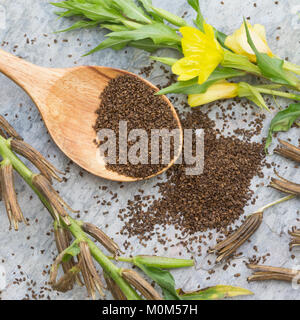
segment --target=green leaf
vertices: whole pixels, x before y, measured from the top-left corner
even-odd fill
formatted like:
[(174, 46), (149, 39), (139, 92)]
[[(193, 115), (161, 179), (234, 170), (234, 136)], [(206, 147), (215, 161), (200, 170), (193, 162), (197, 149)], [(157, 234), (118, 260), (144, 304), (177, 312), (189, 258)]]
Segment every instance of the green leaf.
[(261, 71), (263, 76), (274, 82), (286, 85), (290, 85), (296, 87), (297, 87), (297, 82), (296, 78), (288, 74), (283, 68), (284, 62), (283, 60), (275, 57), (270, 57), (264, 53), (260, 53), (257, 49), (251, 37), (251, 36), (246, 22), (244, 18), (244, 23), (246, 31), (247, 36), (247, 40), (250, 46), (254, 52), (256, 56), (257, 60), (257, 64)]
[(147, 266), (141, 263), (136, 262), (136, 266), (140, 268), (145, 274), (159, 285), (162, 289), (164, 298), (167, 300), (180, 300), (177, 294), (175, 287), (175, 281), (173, 277), (170, 272), (156, 267)]
[(150, 56), (149, 58), (152, 60), (160, 62), (169, 66), (171, 66), (177, 62), (179, 60), (174, 58), (164, 57)]
[(210, 76), (207, 81), (202, 84), (198, 84), (198, 78), (195, 78), (188, 81), (180, 81), (170, 86), (159, 91), (156, 95), (170, 94), (168, 93), (187, 94), (198, 94), (205, 93), (210, 86), (216, 82), (222, 80), (237, 77), (243, 76), (247, 73), (229, 68), (217, 68)]
[(114, 23), (122, 21), (126, 19), (114, 8), (110, 8), (101, 4), (86, 3), (85, 1), (84, 3), (78, 2), (68, 2), (67, 4), (65, 3), (62, 7), (62, 3), (51, 3), (59, 7), (74, 10), (74, 12), (79, 13), (83, 15), (87, 18), (91, 20), (105, 22), (109, 21)]
[(103, 28), (107, 29), (111, 31), (117, 32), (120, 31), (125, 31), (129, 29), (126, 26), (117, 24), (101, 24), (101, 28)]
[(153, 19), (157, 22), (163, 22), (163, 19), (151, 9), (152, 7), (152, 0), (138, 0), (143, 6), (146, 12), (153, 17)]
[(90, 21), (82, 20), (77, 22), (70, 27), (62, 30), (57, 31), (56, 33), (65, 32), (77, 29), (84, 28), (91, 28), (96, 26), (100, 23), (97, 21)]
[(164, 20), (165, 20), (174, 25), (180, 27), (186, 26), (188, 25), (186, 21), (182, 18), (166, 10), (160, 8), (156, 8), (152, 6), (151, 7), (153, 11), (154, 12)]
[(112, 0), (113, 5), (122, 11), (125, 16), (136, 21), (143, 23), (151, 24), (152, 22), (153, 21), (149, 17), (145, 15), (144, 11), (135, 4), (134, 1), (130, 0)]
[(224, 57), (222, 62), (222, 66), (229, 68), (232, 68), (245, 71), (256, 75), (261, 76), (261, 71), (258, 66), (250, 62), (248, 58), (245, 56), (234, 53), (228, 50), (224, 50)]
[(181, 289), (177, 290), (177, 292), (182, 300), (217, 300), (226, 298), (239, 296), (246, 295), (250, 295), (254, 294), (250, 291), (246, 289), (238, 287), (229, 286), (217, 285), (218, 286), (211, 287), (194, 292), (188, 293), (184, 293)]
[(130, 40), (140, 40), (148, 38), (151, 38), (155, 44), (176, 44), (181, 43), (181, 37), (177, 34), (175, 30), (164, 24), (156, 22), (150, 25), (146, 25), (136, 30), (125, 31), (119, 32), (112, 32), (105, 36), (112, 38), (116, 38)]
[(108, 48), (112, 48), (115, 50), (120, 50), (125, 47), (128, 43), (128, 41), (123, 39), (113, 38), (108, 38), (102, 42), (96, 47), (84, 55), (82, 56), (86, 56), (101, 50)]
[(272, 137), (273, 133), (278, 132), (287, 132), (291, 127), (296, 120), (300, 118), (300, 103), (296, 103), (298, 104), (292, 104), (287, 108), (285, 110), (279, 111), (276, 115), (272, 120), (270, 126), (268, 136), (266, 142), (265, 149), (266, 153), (270, 145), (272, 141)]
[(135, 256), (133, 259), (134, 264), (142, 264), (149, 267), (154, 267), (166, 269), (189, 267), (194, 266), (194, 260), (181, 259), (171, 258), (156, 256), (138, 255), (140, 256)]
[(147, 12), (150, 12), (151, 10), (152, 4), (152, 0), (138, 0), (143, 6)]
[(267, 110), (268, 111), (270, 111), (263, 98), (261, 94), (256, 87), (252, 86), (249, 84), (245, 82), (240, 82), (239, 85), (238, 96), (242, 98), (243, 97), (247, 98), (248, 99), (253, 102), (261, 108), (263, 108)]
[(181, 47), (179, 45), (173, 44), (155, 44), (152, 40), (148, 38), (149, 39), (144, 39), (130, 42), (128, 45), (148, 52), (152, 53), (158, 50), (159, 49), (165, 48), (174, 49), (178, 51), (181, 51)]
[(71, 258), (76, 256), (80, 253), (80, 249), (78, 245), (76, 243), (72, 243), (70, 247), (65, 250), (65, 253), (63, 257), (62, 261), (65, 262), (69, 261)]
[(202, 14), (200, 7), (199, 0), (188, 0), (189, 5), (197, 12), (197, 16), (196, 20), (194, 20), (195, 25), (200, 29), (200, 31), (204, 32), (204, 23), (205, 21)]

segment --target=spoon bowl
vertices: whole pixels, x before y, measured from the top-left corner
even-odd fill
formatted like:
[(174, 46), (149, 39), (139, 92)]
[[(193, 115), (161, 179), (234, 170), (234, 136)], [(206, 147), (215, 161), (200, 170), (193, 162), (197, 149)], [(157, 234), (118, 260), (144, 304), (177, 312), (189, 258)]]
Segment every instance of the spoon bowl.
[(56, 69), (42, 67), (34, 65), (4, 51), (0, 49), (0, 71), (9, 77), (27, 92), (34, 102), (39, 111), (51, 137), (61, 150), (64, 153), (74, 162), (87, 171), (95, 175), (109, 180), (126, 182), (147, 179), (162, 173), (171, 167), (180, 156), (183, 137), (181, 124), (174, 107), (166, 96), (161, 96), (168, 104), (181, 131), (181, 146), (170, 163), (160, 171), (153, 175), (145, 178), (137, 178), (125, 176), (113, 171), (106, 169), (104, 158), (100, 154), (99, 147), (93, 142), (97, 139), (97, 135), (93, 127), (96, 122), (97, 116), (96, 111), (99, 107), (101, 93), (108, 84), (110, 80), (123, 75), (129, 74), (142, 80), (148, 85), (158, 91), (157, 87), (136, 75), (120, 69), (97, 66), (80, 66), (72, 68)]

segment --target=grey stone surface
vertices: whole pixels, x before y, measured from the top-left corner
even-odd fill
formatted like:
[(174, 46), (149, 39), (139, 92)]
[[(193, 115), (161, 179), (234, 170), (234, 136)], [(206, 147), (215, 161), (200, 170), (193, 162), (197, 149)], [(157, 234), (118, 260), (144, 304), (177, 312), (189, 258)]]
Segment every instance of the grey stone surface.
[[(87, 57), (80, 57), (103, 39), (105, 32), (97, 30), (81, 30), (58, 35), (53, 32), (72, 23), (64, 19), (57, 20), (53, 12), (54, 8), (45, 0), (0, 0), (0, 41), (8, 42), (3, 48), (36, 64), (48, 67), (72, 67), (74, 63), (110, 66), (137, 72), (143, 66), (149, 65), (148, 54), (138, 50), (128, 49), (117, 52), (109, 49)], [(220, 284), (236, 285), (252, 290), (256, 295), (242, 299), (298, 299), (300, 293), (287, 283), (271, 282), (248, 284), (246, 278), (250, 274), (242, 261), (254, 255), (260, 256), (271, 253), (265, 264), (275, 266), (298, 267), (300, 254), (295, 251), (295, 260), (291, 259), (291, 254), (288, 250), (289, 237), (287, 233), (288, 229), (297, 224), (297, 210), (299, 214), (299, 200), (293, 200), (265, 212), (263, 225), (252, 239), (242, 247), (243, 256), (233, 261), (227, 271), (223, 272), (223, 265), (209, 265), (208, 260), (213, 261), (214, 257), (195, 257), (197, 266), (188, 270), (178, 270), (173, 273), (178, 286), (188, 290)], [(47, 284), (49, 267), (57, 254), (53, 238), (51, 218), (37, 198), (20, 178), (16, 176), (16, 182), (19, 200), (25, 216), (30, 219), (30, 226), (21, 225), (19, 232), (8, 231), (8, 223), (3, 204), (0, 204), (0, 266), (6, 270), (7, 285), (0, 295), (2, 299), (23, 299), (27, 293), (32, 299), (31, 287), (38, 294), (42, 287), (50, 288)], [(276, 5), (275, 0), (201, 0), (202, 11), (208, 22), (225, 32), (231, 32), (240, 26), (243, 16), (251, 18), (251, 23), (263, 23), (266, 27), (270, 45), (280, 57), (289, 57), (290, 61), (300, 64), (299, 45), (299, 20), (296, 13), (300, 11), (299, 0), (278, 0)], [(127, 185), (121, 190), (117, 184), (92, 176), (75, 165), (71, 165), (68, 181), (56, 186), (69, 204), (76, 209), (81, 210), (81, 218), (100, 226), (122, 246), (125, 238), (117, 234), (122, 225), (117, 216), (119, 208), (125, 207), (128, 199), (133, 197), (137, 190), (141, 187), (151, 194), (156, 192), (152, 187), (156, 182), (156, 178), (150, 181)], [(14, 126), (27, 141), (35, 147), (59, 168), (65, 169), (69, 161), (56, 146), (49, 136), (37, 110), (29, 97), (17, 86), (5, 76), (0, 75), (0, 111)], [(264, 187), (256, 188), (257, 182), (263, 182), (266, 186), (273, 171), (265, 169), (265, 179), (255, 178), (253, 182), (254, 197), (259, 196), (256, 205), (245, 207), (245, 213), (249, 213), (261, 206), (282, 196), (279, 192)], [(131, 239), (132, 247), (127, 250), (126, 254), (153, 254), (152, 246), (158, 246), (159, 254), (175, 257), (181, 252), (186, 257), (190, 256), (184, 248), (177, 246), (166, 251), (153, 239), (146, 249), (135, 239)], [(187, 17), (191, 22), (194, 13), (185, 0), (154, 0), (155, 4), (180, 15), (188, 11)], [(274, 155), (269, 159), (280, 164), (279, 172), (289, 179), (300, 182), (300, 169), (295, 169), (294, 164)], [(73, 291), (63, 294), (44, 290), (44, 300), (48, 295), (52, 299), (86, 299), (86, 290), (77, 286)], [(119, 203), (114, 203), (112, 207), (101, 206), (96, 202), (100, 199), (110, 199), (109, 191), (119, 192)], [(149, 78), (156, 83), (163, 82), (163, 74), (157, 65)], [(290, 137), (295, 144), (299, 137), (299, 129), (294, 128), (288, 134), (280, 134), (281, 138)], [(274, 112), (267, 115), (261, 138), (266, 135), (268, 126)], [(244, 125), (241, 120), (231, 122), (229, 132)], [(235, 106), (238, 115), (243, 112), (243, 106)], [(285, 106), (287, 101), (276, 99), (278, 105)], [(215, 107), (210, 115), (213, 119), (219, 107)], [(108, 186), (108, 191), (100, 191), (98, 186)], [(258, 254), (252, 249), (255, 244), (258, 248)], [(207, 274), (212, 269), (216, 270), (212, 275)], [(109, 211), (108, 215), (103, 215), (104, 211)], [(161, 55), (170, 53), (164, 50)], [(31, 281), (37, 283), (33, 288)], [(20, 282), (14, 279), (26, 279)], [(241, 277), (234, 277), (239, 272)], [(169, 230), (170, 237), (174, 231)]]

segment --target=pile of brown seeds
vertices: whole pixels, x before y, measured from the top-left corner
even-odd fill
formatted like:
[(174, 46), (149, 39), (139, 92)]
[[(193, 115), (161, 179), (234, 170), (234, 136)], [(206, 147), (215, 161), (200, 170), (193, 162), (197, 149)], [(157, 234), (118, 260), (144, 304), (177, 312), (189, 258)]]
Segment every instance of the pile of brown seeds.
[(157, 224), (162, 226), (173, 225), (176, 230), (180, 230), (181, 235), (190, 235), (200, 231), (205, 231), (209, 229), (215, 229), (223, 231), (243, 214), (245, 206), (253, 193), (250, 189), (250, 184), (253, 177), (257, 175), (262, 175), (261, 169), (264, 156), (264, 144), (242, 141), (235, 137), (223, 137), (218, 129), (214, 129), (215, 123), (199, 110), (192, 110), (182, 122), (183, 128), (198, 129), (202, 127), (205, 131), (205, 153), (204, 174), (191, 176), (185, 174), (185, 164), (175, 165), (167, 171), (167, 181), (157, 183), (162, 198), (155, 200), (151, 200), (150, 206), (145, 196), (135, 197), (134, 201), (129, 200), (126, 212), (122, 211), (119, 216), (125, 223), (121, 233), (128, 236), (137, 236), (141, 240), (147, 241), (154, 236)]
[[(101, 95), (101, 105), (97, 111), (98, 117), (94, 129), (98, 132), (102, 129), (112, 129), (116, 135), (116, 164), (111, 164), (107, 163), (106, 167), (110, 170), (114, 171), (126, 176), (140, 178), (148, 177), (160, 171), (167, 166), (160, 161), (160, 164), (151, 164), (151, 144), (148, 142), (148, 154), (149, 164), (138, 164), (134, 165), (128, 162), (127, 164), (120, 164), (119, 157), (119, 121), (127, 121), (127, 134), (133, 129), (144, 129), (150, 138), (152, 129), (163, 129), (165, 128), (170, 130), (178, 128), (178, 125), (167, 102), (160, 96), (154, 96), (155, 90), (149, 86), (143, 81), (134, 76), (128, 75), (124, 75), (111, 80)], [(171, 142), (171, 160), (174, 156), (174, 146)], [(128, 142), (127, 150), (137, 142), (135, 141)], [(162, 159), (162, 153), (159, 158)]]

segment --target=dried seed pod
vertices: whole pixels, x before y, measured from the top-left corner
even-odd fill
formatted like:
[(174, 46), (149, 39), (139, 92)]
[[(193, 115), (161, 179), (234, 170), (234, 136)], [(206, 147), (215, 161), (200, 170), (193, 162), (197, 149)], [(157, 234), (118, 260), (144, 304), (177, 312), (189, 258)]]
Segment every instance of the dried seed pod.
[(12, 137), (19, 140), (23, 140), (23, 139), (9, 123), (4, 117), (0, 115), (0, 127), (2, 130), (1, 130), (3, 133), (3, 130), (10, 136), (8, 137)]
[(64, 263), (63, 258), (65, 254), (64, 252), (61, 252), (57, 257), (54, 262), (51, 268), (50, 273), (50, 283), (54, 289), (58, 291), (65, 292), (73, 289), (73, 285), (80, 271), (80, 267), (79, 264), (73, 266), (68, 270), (65, 273), (58, 281), (56, 281), (58, 272), (59, 265)]
[(136, 272), (132, 270), (124, 269), (121, 272), (121, 276), (131, 285), (136, 289), (148, 300), (163, 300), (157, 291), (143, 278)]
[(292, 239), (289, 244), (290, 250), (294, 248), (295, 247), (300, 246), (300, 230), (299, 230), (294, 227), (293, 226), (292, 231), (289, 231), (290, 236), (291, 234)]
[(279, 143), (280, 142), (282, 146), (279, 147), (274, 150), (274, 152), (285, 157), (295, 161), (300, 162), (300, 148), (297, 147), (285, 141), (279, 139)]
[(78, 264), (66, 271), (66, 273), (56, 282), (52, 283), (52, 288), (60, 292), (65, 292), (69, 291), (73, 289), (73, 285), (81, 270), (80, 269)]
[(26, 224), (28, 224), (23, 215), (19, 206), (14, 186), (13, 169), (12, 165), (9, 163), (4, 163), (1, 167), (1, 185), (2, 193), (5, 204), (6, 210), (10, 224), (10, 230), (13, 224), (15, 230), (18, 230), (18, 223), (23, 221)]
[(59, 216), (60, 217), (65, 220), (63, 221), (69, 225), (70, 223), (68, 219), (68, 214), (65, 208), (66, 207), (74, 212), (65, 202), (58, 194), (53, 188), (49, 180), (42, 175), (35, 175), (32, 180), (33, 185), (37, 188), (37, 189), (48, 201), (51, 205), (53, 209), (55, 215), (58, 215), (57, 220), (59, 220)]
[(219, 262), (229, 257), (246, 241), (252, 236), (262, 223), (263, 217), (263, 212), (257, 212), (247, 217), (246, 221), (232, 234), (226, 239), (218, 243), (215, 247), (210, 250), (210, 253), (217, 253), (218, 256), (215, 262)]
[(118, 245), (101, 230), (94, 225), (89, 223), (83, 223), (82, 228), (82, 229), (100, 243), (111, 253), (115, 256), (119, 255), (119, 251), (120, 253), (121, 251)]
[[(54, 228), (54, 233), (56, 245), (59, 253), (63, 252), (66, 249), (70, 246), (72, 238), (71, 233), (67, 230), (55, 223)], [(75, 265), (75, 261), (73, 257), (68, 261), (64, 262), (62, 262), (62, 267), (65, 274), (67, 274)], [(79, 285), (83, 285), (83, 284), (79, 275), (77, 275), (77, 276), (73, 278), (73, 282), (72, 284), (70, 280), (70, 284), (72, 287), (75, 281), (76, 280)]]
[(128, 300), (122, 291), (112, 278), (105, 273), (104, 272), (104, 277), (107, 285), (107, 289), (111, 292), (115, 300)]
[(63, 174), (62, 172), (57, 169), (50, 163), (36, 150), (28, 144), (25, 142), (20, 140), (12, 139), (10, 142), (11, 149), (27, 159), (33, 164), (34, 164), (37, 169), (51, 182), (52, 182), (52, 178), (53, 178), (61, 182), (63, 180), (56, 173)]
[(300, 271), (284, 268), (273, 267), (257, 265), (248, 264), (247, 267), (255, 272), (247, 279), (250, 282), (255, 281), (276, 280), (291, 282), (296, 280), (299, 285), (300, 281)]
[(270, 187), (289, 194), (296, 195), (300, 195), (300, 185), (289, 181), (281, 177), (277, 174), (277, 175), (279, 178), (280, 179), (272, 178), (271, 180)]
[(78, 244), (80, 245), (79, 246), (81, 251), (79, 255), (79, 261), (82, 274), (86, 288), (87, 288), (88, 294), (90, 296), (95, 300), (95, 298), (96, 289), (103, 298), (105, 296), (103, 290), (103, 284), (93, 262), (93, 259), (88, 244), (83, 241)]

